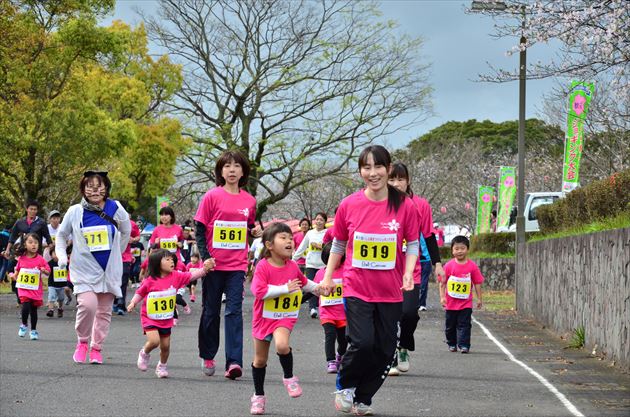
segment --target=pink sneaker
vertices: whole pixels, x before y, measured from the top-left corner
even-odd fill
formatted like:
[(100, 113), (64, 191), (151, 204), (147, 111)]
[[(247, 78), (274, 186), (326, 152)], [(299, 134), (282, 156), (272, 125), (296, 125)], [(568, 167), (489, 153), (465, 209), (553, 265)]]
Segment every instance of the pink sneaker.
[(142, 371), (146, 371), (148, 367), (150, 358), (150, 354), (145, 353), (143, 347), (138, 354), (137, 365), (138, 369)]
[(337, 362), (333, 360), (334, 361), (329, 361), (327, 364), (327, 373), (333, 374), (338, 372), (337, 363)]
[(262, 415), (265, 413), (265, 409), (266, 397), (263, 395), (253, 395), (251, 398), (251, 403), (250, 414), (255, 415)]
[(211, 360), (203, 360), (202, 363), (202, 368), (205, 375), (210, 376), (214, 375), (216, 368), (215, 362), (212, 358)]
[(237, 378), (242, 376), (242, 368), (237, 364), (234, 363), (229, 366), (227, 371), (225, 373), (225, 377), (234, 380)]
[(298, 378), (296, 376), (292, 376), (294, 377), (288, 379), (284, 378), (283, 379), (283, 383), (290, 397), (295, 398), (301, 396), (302, 392), (302, 388), (300, 387)]
[(90, 353), (90, 363), (93, 364), (101, 364), (104, 362), (103, 361), (100, 349), (91, 348)]
[(183, 309), (184, 314), (188, 315), (191, 314), (191, 307), (188, 305), (186, 305)]
[(86, 359), (88, 350), (88, 345), (85, 341), (85, 343), (78, 342), (76, 346), (75, 351), (73, 355), (73, 359), (75, 363), (84, 363)]
[(160, 362), (159, 361), (155, 371), (155, 372), (159, 379), (160, 378), (167, 378), (169, 374), (168, 375), (167, 365)]
[(196, 298), (194, 294), (191, 294), (190, 296), (190, 300), (191, 302), (195, 302), (196, 300)]

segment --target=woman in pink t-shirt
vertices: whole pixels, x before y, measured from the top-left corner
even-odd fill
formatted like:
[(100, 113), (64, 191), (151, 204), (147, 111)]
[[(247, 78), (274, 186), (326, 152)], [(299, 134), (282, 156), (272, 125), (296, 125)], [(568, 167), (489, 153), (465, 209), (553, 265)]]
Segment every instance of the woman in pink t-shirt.
[(154, 228), (149, 241), (150, 245), (158, 244), (160, 249), (164, 249), (176, 255), (178, 262), (182, 261), (180, 249), (183, 245), (183, 231), (180, 225), (175, 223), (175, 214), (171, 206), (161, 207), (159, 212), (161, 224)]
[[(403, 291), (413, 290), (413, 271), (418, 258), (419, 242), (419, 226), (417, 210), (413, 202), (402, 193), (387, 183), (391, 169), (391, 156), (383, 146), (373, 145), (363, 150), (359, 156), (359, 172), (365, 184), (365, 188), (347, 197), (341, 202), (335, 217), (335, 232), (333, 246), (321, 288), (326, 296), (336, 287), (331, 277), (345, 251), (346, 256), (343, 288), (347, 322), (347, 334), (349, 346), (342, 360), (337, 380), (335, 405), (338, 410), (361, 415), (373, 413), (371, 408), (372, 398), (382, 384), (388, 372), (397, 344), (398, 322), (402, 313)], [(403, 239), (407, 242), (406, 254), (402, 250)]]
[[(298, 248), (300, 244), (303, 240), (305, 235), (311, 228), (311, 223), (309, 219), (305, 217), (301, 219), (299, 225), (300, 231), (293, 235), (294, 243), (294, 247)], [(296, 262), (300, 269), (303, 274), (305, 272), (306, 264), (306, 254), (303, 254)]]
[(243, 287), (248, 264), (248, 236), (259, 237), (262, 233), (260, 227), (255, 225), (256, 200), (242, 188), (247, 184), (250, 168), (248, 160), (238, 151), (225, 151), (217, 161), (214, 172), (217, 186), (206, 193), (200, 202), (195, 218), (197, 247), (203, 260), (214, 258), (216, 263), (214, 270), (207, 275), (202, 286), (202, 312), (198, 334), (199, 355), (203, 360), (202, 367), (205, 374), (209, 376), (214, 375), (216, 367), (214, 359), (219, 347), (221, 300), (224, 293), (226, 297), (224, 314), (225, 350), (225, 378), (236, 379), (242, 375), (243, 358), (243, 322), (242, 315)]

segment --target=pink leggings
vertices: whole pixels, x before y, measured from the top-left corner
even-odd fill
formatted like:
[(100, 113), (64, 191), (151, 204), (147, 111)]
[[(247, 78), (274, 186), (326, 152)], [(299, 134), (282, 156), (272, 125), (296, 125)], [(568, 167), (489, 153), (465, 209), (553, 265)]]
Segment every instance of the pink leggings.
[(101, 346), (108, 334), (112, 315), (112, 305), (114, 298), (113, 293), (104, 293), (84, 292), (77, 295), (77, 310), (75, 328), (79, 343), (88, 343), (91, 336), (91, 348), (97, 350), (101, 350)]

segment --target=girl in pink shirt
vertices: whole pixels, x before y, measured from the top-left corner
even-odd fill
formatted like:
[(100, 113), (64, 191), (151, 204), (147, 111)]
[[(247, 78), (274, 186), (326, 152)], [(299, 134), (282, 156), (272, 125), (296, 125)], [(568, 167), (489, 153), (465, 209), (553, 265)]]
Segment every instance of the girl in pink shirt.
[[(299, 225), (300, 231), (293, 235), (294, 243), (294, 247), (298, 248), (300, 244), (303, 240), (305, 235), (311, 228), (311, 223), (309, 219), (305, 217), (301, 219)], [(303, 274), (305, 272), (306, 264), (306, 254), (304, 253), (296, 262), (300, 269)]]
[[(341, 266), (333, 272), (332, 277), (335, 284), (335, 288), (329, 296), (320, 295), (319, 300), (319, 310), (320, 322), (324, 330), (325, 338), (324, 344), (328, 373), (337, 373), (340, 365), (342, 356), (345, 354), (347, 347), (347, 340), (345, 335), (346, 329), (346, 316), (343, 304), (343, 266)], [(322, 247), (321, 257), (323, 262), (327, 264), (329, 257), (333, 242), (330, 242)], [(318, 271), (314, 279), (314, 283), (320, 283), (324, 277), (326, 267)], [(343, 255), (339, 265), (343, 265), (345, 260), (345, 255)], [(335, 340), (337, 343), (337, 351), (335, 354)]]
[(43, 305), (43, 279), (47, 279), (50, 272), (50, 267), (43, 257), (38, 253), (39, 249), (39, 236), (33, 233), (29, 233), (24, 236), (24, 239), (17, 252), (18, 259), (14, 274), (16, 282), (17, 293), (22, 306), (21, 315), (21, 323), (18, 333), (19, 337), (24, 337), (28, 329), (27, 325), (30, 314), (31, 322), (30, 340), (37, 340), (39, 335), (36, 329), (38, 319), (37, 308)]
[[(413, 291), (413, 271), (418, 258), (419, 244), (419, 225), (416, 207), (410, 199), (387, 182), (391, 168), (391, 156), (383, 146), (373, 145), (363, 150), (359, 156), (359, 172), (365, 184), (365, 188), (345, 198), (340, 204), (335, 217), (334, 241), (324, 278), (320, 285), (323, 293), (328, 296), (334, 288), (333, 272), (338, 268), (342, 255), (346, 253), (343, 288), (347, 325), (346, 333), (349, 343), (338, 373), (335, 406), (340, 411), (363, 415), (373, 413), (371, 406), (372, 398), (384, 381), (396, 350), (398, 326), (402, 311), (403, 291)], [(403, 239), (407, 242), (406, 254), (402, 252)]]
[(160, 378), (168, 377), (167, 362), (170, 351), (170, 336), (173, 325), (177, 289), (185, 286), (191, 279), (203, 277), (213, 266), (213, 262), (209, 260), (205, 262), (202, 269), (194, 269), (190, 272), (181, 272), (176, 270), (177, 257), (166, 249), (156, 249), (149, 255), (148, 270), (148, 277), (144, 280), (127, 307), (128, 312), (132, 312), (139, 301), (146, 297), (146, 302), (141, 305), (141, 322), (147, 341), (139, 353), (137, 363), (138, 368), (142, 371), (146, 371), (150, 357), (150, 352), (160, 346), (160, 359), (155, 371), (156, 375)]
[(284, 374), (283, 382), (290, 397), (299, 397), (302, 393), (298, 378), (293, 375), (293, 358), (289, 340), (290, 334), (298, 318), (302, 295), (300, 289), (318, 295), (318, 286), (305, 278), (295, 262), (291, 260), (294, 242), (290, 227), (283, 223), (274, 223), (265, 230), (262, 239), (264, 247), (261, 255), (263, 259), (259, 262), (252, 280), (251, 290), (255, 298), (253, 310), (252, 329), (255, 353), (252, 365), (252, 375), (254, 380), (255, 392), (251, 399), (251, 414), (264, 414), (266, 398), (264, 392), (264, 383), (271, 339), (275, 339), (275, 346)]
[(149, 240), (150, 245), (159, 244), (159, 248), (168, 250), (170, 252), (176, 254), (178, 260), (181, 260), (181, 255), (180, 250), (183, 245), (183, 231), (181, 227), (175, 223), (175, 214), (171, 206), (161, 207), (159, 212), (161, 224), (154, 229)]
[(473, 304), (473, 288), (477, 298), (477, 308), (482, 308), (482, 293), (481, 286), (483, 278), (476, 264), (468, 258), (469, 240), (464, 236), (455, 236), (451, 243), (452, 254), (454, 258), (445, 265), (445, 272), (446, 278), (439, 279), (440, 301), (445, 310), (446, 322), (445, 329), (446, 341), (449, 351), (456, 352), (458, 347), (464, 355), (469, 353), (471, 332), (471, 319)]
[[(187, 266), (188, 271), (192, 268), (199, 268), (202, 264), (199, 254), (193, 253), (190, 258), (191, 262)], [(195, 303), (196, 299), (196, 292), (197, 280), (191, 280), (188, 286), (189, 291), (190, 295), (190, 301)]]

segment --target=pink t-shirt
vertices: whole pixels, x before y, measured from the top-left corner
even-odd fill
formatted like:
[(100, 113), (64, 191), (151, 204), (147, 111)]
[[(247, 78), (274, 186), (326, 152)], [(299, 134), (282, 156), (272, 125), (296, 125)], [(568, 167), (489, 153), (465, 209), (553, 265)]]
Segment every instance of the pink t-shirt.
[(323, 237), (322, 241), (322, 245), (326, 245), (328, 243), (333, 241), (334, 235), (334, 225), (327, 229)]
[(38, 289), (33, 289), (17, 288), (17, 293), (19, 297), (24, 297), (36, 301), (43, 300), (43, 282), (44, 278), (40, 270), (47, 270), (50, 274), (50, 267), (43, 257), (39, 254), (32, 258), (25, 255), (18, 257), (18, 261), (15, 270), (15, 279), (17, 280), (22, 269), (40, 269)]
[(335, 238), (341, 241), (347, 241), (344, 281), (344, 297), (356, 297), (367, 302), (402, 302), (402, 277), (405, 266), (405, 256), (402, 251), (403, 240), (410, 242), (419, 239), (419, 225), (416, 205), (408, 198), (404, 199), (397, 213), (388, 211), (387, 200), (371, 201), (365, 195), (363, 189), (343, 199), (339, 207), (335, 219)]
[(458, 263), (456, 259), (452, 259), (444, 265), (445, 277), (447, 281), (446, 296), (446, 310), (460, 310), (473, 307), (473, 292), (472, 285), (481, 285), (484, 279), (477, 266), (472, 260), (468, 260), (465, 264)]
[(146, 298), (151, 293), (170, 291), (170, 294), (164, 294), (164, 296), (175, 296), (177, 289), (185, 287), (192, 278), (192, 274), (189, 272), (174, 271), (168, 275), (160, 278), (148, 277), (144, 279), (135, 294), (142, 297), (141, 314), (141, 323), (143, 328), (154, 326), (160, 328), (171, 328), (173, 325), (173, 318), (163, 319), (154, 319), (149, 317), (147, 306), (147, 302), (161, 302), (161, 298)]
[[(417, 207), (418, 211), (420, 226), (420, 232), (425, 239), (432, 235), (432, 227), (433, 223), (432, 216), (432, 210), (430, 205), (426, 199), (413, 195), (411, 199)], [(418, 286), (421, 282), (421, 269), (420, 258), (414, 269), (414, 284)]]
[(307, 279), (301, 272), (295, 261), (287, 260), (284, 266), (280, 268), (272, 265), (266, 259), (262, 259), (257, 265), (251, 285), (251, 291), (255, 298), (254, 302), (252, 322), (252, 334), (255, 339), (263, 340), (277, 328), (282, 327), (292, 330), (298, 318), (292, 318), (272, 319), (263, 317), (263, 309), (265, 301), (263, 298), (268, 291), (268, 285), (285, 285), (290, 281), (296, 279), (300, 279), (302, 285), (306, 285)]
[[(217, 187), (208, 191), (201, 200), (194, 220), (203, 223), (206, 227), (206, 240), (208, 247), (208, 251), (215, 260), (215, 270), (226, 271), (246, 271), (248, 250), (247, 236), (247, 230), (253, 228), (255, 224), (256, 199), (244, 190), (240, 190), (239, 194), (230, 194), (222, 187)], [(217, 240), (214, 239), (215, 224), (217, 228)]]
[(146, 270), (148, 267), (148, 261), (149, 257), (147, 256), (144, 260), (141, 265), (141, 270)]
[[(122, 261), (125, 263), (133, 263), (134, 261), (134, 257), (131, 253), (131, 244), (128, 244), (126, 249), (125, 250), (122, 254)], [(130, 221), (131, 227), (131, 232), (130, 237), (133, 238), (138, 237), (140, 236), (140, 232), (139, 228), (136, 223), (132, 220)]]
[[(322, 304), (322, 297), (319, 297), (319, 313), (320, 319), (337, 320), (346, 320), (346, 317), (343, 303), (331, 305), (326, 305), (328, 306)], [(343, 266), (335, 270), (332, 275), (333, 280), (341, 280), (342, 290), (343, 295)], [(319, 283), (323, 280), (326, 269), (327, 268), (323, 268), (318, 270), (313, 280), (315, 283)]]
[(196, 264), (190, 263), (186, 266), (187, 270), (190, 271), (190, 269), (195, 268), (203, 268), (203, 263), (200, 259)]
[[(294, 248), (296, 248), (297, 249), (303, 240), (305, 235), (304, 232), (298, 232), (293, 235), (294, 244)], [(305, 256), (302, 256), (295, 262), (299, 265), (305, 265), (306, 261), (306, 260)]]
[[(162, 244), (166, 244), (165, 239), (173, 240), (176, 243), (184, 241), (182, 227), (176, 224), (167, 226), (161, 224), (156, 227), (153, 232), (151, 236), (149, 241), (150, 245), (154, 244), (157, 238), (161, 239), (160, 240), (160, 247), (163, 247)], [(179, 246), (175, 246), (174, 252), (178, 260), (181, 260), (180, 250)], [(169, 245), (173, 245), (170, 242)], [(169, 251), (173, 251), (172, 249)]]

